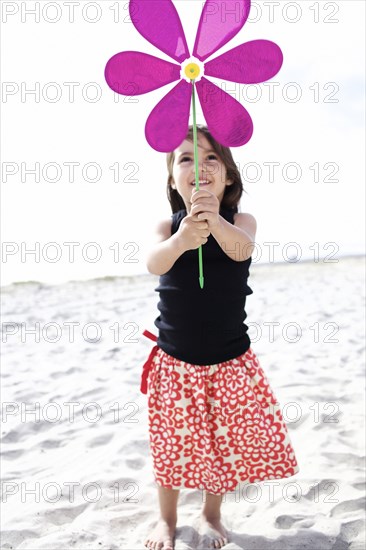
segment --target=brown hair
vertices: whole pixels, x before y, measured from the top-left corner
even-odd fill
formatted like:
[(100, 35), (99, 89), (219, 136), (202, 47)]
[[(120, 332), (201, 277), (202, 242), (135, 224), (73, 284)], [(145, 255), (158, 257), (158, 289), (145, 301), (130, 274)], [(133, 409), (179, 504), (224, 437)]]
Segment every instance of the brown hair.
[[(205, 125), (197, 125), (197, 132), (202, 134), (207, 139), (214, 150), (226, 167), (227, 174), (227, 178), (234, 183), (226, 187), (221, 203), (221, 207), (238, 212), (238, 204), (242, 195), (243, 191), (246, 192), (243, 186), (239, 170), (233, 158), (230, 148), (223, 146), (214, 139)], [(177, 191), (170, 186), (173, 181), (173, 166), (175, 158), (175, 151), (168, 153), (166, 158), (168, 171), (167, 190), (167, 196), (171, 206), (173, 213), (185, 208), (184, 201)], [(186, 139), (193, 143), (193, 126), (189, 126), (189, 130)]]

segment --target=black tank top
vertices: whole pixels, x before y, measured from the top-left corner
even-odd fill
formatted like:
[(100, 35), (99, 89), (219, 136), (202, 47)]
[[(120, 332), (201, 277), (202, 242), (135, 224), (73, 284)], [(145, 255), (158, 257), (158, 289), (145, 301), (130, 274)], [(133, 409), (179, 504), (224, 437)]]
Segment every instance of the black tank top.
[[(179, 257), (170, 270), (159, 277), (159, 286), (153, 290), (159, 292), (160, 300), (157, 305), (160, 314), (153, 323), (159, 330), (157, 345), (168, 354), (180, 360), (197, 365), (211, 365), (232, 359), (246, 352), (251, 344), (247, 331), (248, 327), (244, 322), (247, 316), (245, 310), (246, 296), (253, 293), (247, 282), (251, 257), (244, 261), (238, 262), (230, 258), (222, 249), (211, 234), (202, 248), (204, 286), (202, 290), (199, 285), (198, 249), (188, 250)], [(188, 214), (184, 209), (173, 214), (171, 233), (176, 233), (183, 218)], [(220, 215), (233, 224), (234, 211), (220, 208)]]

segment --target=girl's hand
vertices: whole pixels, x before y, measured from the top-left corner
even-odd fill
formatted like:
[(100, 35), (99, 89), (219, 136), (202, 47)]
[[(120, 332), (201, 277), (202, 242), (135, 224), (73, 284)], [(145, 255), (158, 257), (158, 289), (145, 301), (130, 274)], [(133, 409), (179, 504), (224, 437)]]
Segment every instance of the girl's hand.
[(208, 228), (208, 223), (204, 220), (197, 220), (197, 216), (195, 216), (190, 213), (183, 218), (177, 233), (175, 234), (178, 236), (179, 240), (182, 245), (184, 250), (191, 250), (196, 249), (203, 245), (207, 243), (210, 232)]
[(218, 198), (211, 192), (205, 189), (201, 189), (198, 191), (193, 191), (191, 199), (191, 210), (190, 214), (197, 217), (198, 220), (207, 220), (208, 225), (208, 229), (211, 231), (217, 227), (220, 222), (220, 218), (219, 214), (220, 204)]

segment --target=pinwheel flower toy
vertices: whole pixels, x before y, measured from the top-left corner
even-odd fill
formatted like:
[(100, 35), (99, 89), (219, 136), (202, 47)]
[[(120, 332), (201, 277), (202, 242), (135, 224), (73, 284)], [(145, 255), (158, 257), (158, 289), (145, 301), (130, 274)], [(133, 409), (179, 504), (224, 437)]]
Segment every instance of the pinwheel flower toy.
[[(192, 101), (196, 191), (199, 187), (195, 87), (197, 92), (208, 129), (217, 142), (227, 147), (238, 147), (247, 143), (253, 134), (253, 123), (247, 110), (235, 99), (205, 77), (209, 76), (244, 84), (252, 84), (264, 82), (276, 75), (282, 66), (283, 56), (280, 48), (273, 42), (261, 39), (246, 42), (207, 62), (205, 61), (233, 38), (243, 27), (249, 15), (251, 0), (205, 0), (191, 57), (180, 19), (172, 0), (130, 0), (129, 7), (131, 20), (138, 31), (153, 45), (177, 62), (172, 63), (138, 51), (123, 51), (110, 58), (105, 67), (105, 78), (110, 88), (119, 94), (132, 96), (144, 94), (174, 82), (179, 81), (152, 110), (146, 122), (145, 135), (150, 146), (159, 152), (171, 152), (183, 142), (188, 133), (191, 99)], [(202, 245), (199, 250), (199, 284), (203, 287)]]

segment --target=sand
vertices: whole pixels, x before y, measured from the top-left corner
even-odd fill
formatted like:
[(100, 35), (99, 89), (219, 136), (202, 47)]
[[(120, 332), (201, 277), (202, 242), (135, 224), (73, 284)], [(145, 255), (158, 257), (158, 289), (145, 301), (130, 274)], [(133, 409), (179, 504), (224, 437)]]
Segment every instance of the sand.
[[(142, 335), (144, 328), (158, 334), (155, 326), (158, 277), (148, 274), (134, 277), (75, 281), (55, 286), (33, 282), (2, 286), (2, 493), (1, 548), (37, 550), (98, 549), (142, 549), (144, 540), (157, 519), (157, 494), (148, 442), (146, 398), (139, 390), (141, 369), (154, 343)], [(365, 547), (365, 434), (364, 417), (365, 395), (365, 261), (364, 257), (341, 257), (336, 263), (310, 262), (259, 265), (251, 264), (249, 284), (255, 293), (247, 298), (247, 320), (253, 348), (281, 405), (299, 465), (299, 473), (288, 479), (252, 484), (246, 493), (240, 490), (226, 496), (222, 508), (223, 522), (229, 531), (230, 541), (225, 550), (343, 549), (360, 550)], [(202, 548), (195, 526), (202, 504), (202, 491), (181, 489), (175, 549)]]

